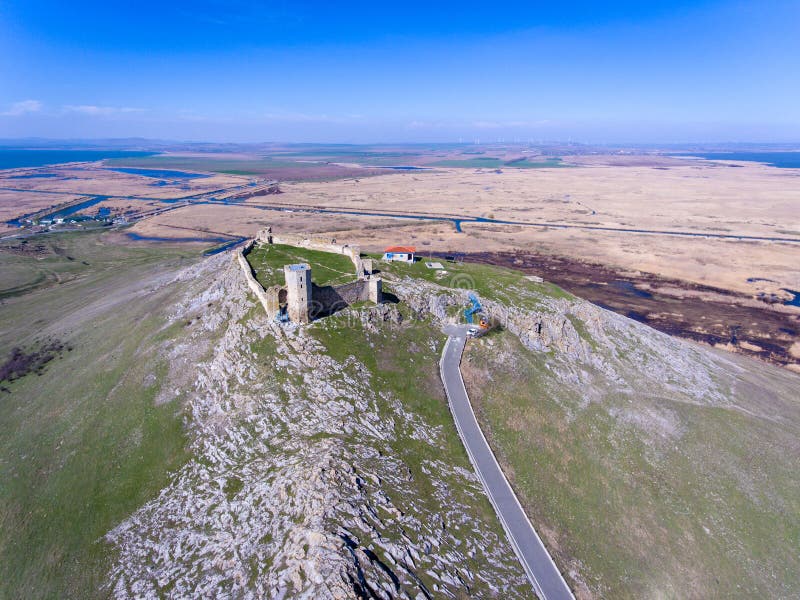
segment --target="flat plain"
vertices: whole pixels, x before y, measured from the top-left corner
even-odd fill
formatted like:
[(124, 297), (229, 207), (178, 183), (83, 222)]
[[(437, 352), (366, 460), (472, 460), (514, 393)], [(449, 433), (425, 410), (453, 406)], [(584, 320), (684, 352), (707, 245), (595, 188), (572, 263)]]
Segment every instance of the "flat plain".
[[(308, 182), (281, 182), (281, 195), (249, 199), (240, 206), (191, 207), (144, 222), (138, 226), (151, 234), (162, 222), (203, 225), (218, 222), (234, 235), (250, 235), (263, 223), (288, 220), (308, 231), (345, 234), (370, 250), (379, 250), (386, 244), (400, 242), (416, 243), (421, 251), (473, 251), (530, 250), (541, 251), (748, 293), (767, 287), (775, 290), (800, 288), (800, 210), (800, 172), (748, 163), (726, 164), (663, 158), (654, 166), (598, 165), (532, 169), (473, 169), (453, 168), (393, 173), (383, 176)], [(461, 232), (456, 231), (451, 221), (396, 221), (396, 228), (384, 229), (385, 217), (353, 214), (280, 214), (268, 209), (319, 210), (503, 221), (461, 222)], [(637, 232), (632, 230), (687, 233), (681, 236)], [(760, 238), (751, 241), (736, 236)], [(769, 241), (783, 238), (794, 242)]]
[[(671, 167), (599, 166), (550, 169), (452, 169), (394, 174), (376, 178), (320, 183), (297, 183), (282, 186), (284, 194), (270, 199), (270, 203), (288, 206), (337, 208), (353, 211), (376, 211), (449, 217), (485, 218), (521, 224), (462, 223), (463, 234), (458, 236), (452, 227), (433, 227), (416, 236), (418, 247), (439, 250), (542, 250), (740, 291), (752, 291), (748, 278), (773, 279), (779, 287), (800, 287), (800, 245), (726, 239), (682, 237), (605, 230), (549, 227), (544, 224), (685, 232), (691, 234), (736, 235), (800, 240), (800, 173), (741, 162), (734, 167), (712, 163), (698, 164), (676, 159)], [(374, 233), (366, 223), (362, 230), (347, 231), (372, 249), (401, 240), (385, 231)]]
[(378, 177), (345, 178), (334, 181), (281, 182), (281, 194), (251, 198), (236, 206), (186, 206), (138, 223), (133, 230), (153, 237), (176, 236), (185, 225), (245, 237), (270, 224), (277, 231), (300, 231), (349, 240), (374, 253), (391, 244), (413, 244), (423, 256), (465, 253), (466, 259), (524, 268), (528, 273), (543, 276), (588, 299), (673, 334), (798, 368), (800, 308), (786, 304), (800, 287), (800, 172), (753, 163), (689, 160), (666, 157), (592, 156), (571, 158), (558, 168), (442, 168), (394, 172)]
[[(129, 244), (171, 240), (202, 244), (251, 236), (268, 225), (276, 231), (316, 234), (347, 240), (373, 253), (393, 244), (414, 244), (422, 256), (464, 254), (467, 259), (522, 268), (528, 273), (543, 276), (588, 299), (665, 331), (791, 366), (800, 362), (800, 307), (788, 305), (800, 285), (800, 170), (750, 162), (694, 160), (652, 155), (590, 155), (554, 157), (502, 155), (478, 157), (449, 153), (314, 151), (307, 149), (268, 157), (245, 154), (180, 154), (6, 172), (0, 184), (0, 207), (4, 220), (92, 194), (110, 196), (101, 206), (136, 223), (116, 234), (119, 243)], [(109, 170), (109, 165), (138, 168), (186, 169), (206, 176), (192, 179), (163, 179)], [(276, 191), (228, 201), (218, 199), (267, 179), (267, 175), (278, 179)], [(468, 167), (440, 167), (471, 160)], [(97, 205), (85, 212), (97, 214)]]

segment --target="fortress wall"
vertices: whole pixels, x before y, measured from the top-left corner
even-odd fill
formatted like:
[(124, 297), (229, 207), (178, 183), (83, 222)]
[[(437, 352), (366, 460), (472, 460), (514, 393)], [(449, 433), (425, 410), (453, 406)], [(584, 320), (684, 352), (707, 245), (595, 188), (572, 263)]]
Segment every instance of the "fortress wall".
[(257, 241), (263, 243), (283, 244), (345, 255), (353, 262), (355, 268), (356, 276), (361, 277), (364, 273), (364, 266), (360, 257), (360, 248), (357, 246), (352, 246), (345, 244), (338, 244), (330, 239), (316, 238), (301, 235), (285, 234), (278, 235), (270, 233), (265, 230), (261, 230), (256, 237)]
[(271, 288), (269, 295), (255, 278), (251, 267), (245, 256), (251, 251), (254, 244), (254, 240), (250, 240), (245, 246), (236, 250), (236, 258), (243, 272), (248, 285), (264, 308), (269, 318), (272, 319), (276, 316), (278, 309), (278, 290)]
[(359, 280), (351, 283), (335, 286), (336, 292), (341, 296), (343, 300), (349, 304), (361, 301), (367, 301), (369, 298), (368, 286), (366, 281)]
[(263, 231), (236, 252), (237, 258), (248, 285), (264, 308), (269, 318), (274, 319), (280, 311), (280, 294), (288, 291), (287, 286), (275, 285), (265, 290), (257, 280), (246, 257), (256, 243), (272, 243), (283, 244), (346, 255), (350, 258), (356, 268), (358, 279), (346, 284), (335, 286), (318, 286), (312, 282), (310, 300), (305, 319), (299, 317), (297, 304), (300, 300), (296, 299), (290, 313), (294, 313), (294, 321), (307, 322), (308, 316), (314, 316), (330, 314), (357, 302), (363, 301), (382, 302), (382, 283), (380, 278), (371, 276), (372, 266), (370, 258), (362, 262), (359, 247), (336, 244), (332, 242), (297, 235), (288, 235), (276, 236)]
[(376, 304), (380, 304), (383, 302), (382, 289), (382, 279), (377, 277), (371, 277), (366, 281), (368, 299), (369, 300)]
[(274, 318), (280, 310), (280, 294), (282, 290), (285, 291), (285, 287), (278, 285), (274, 285), (265, 289), (265, 293), (267, 300), (266, 310), (269, 317)]
[(358, 280), (346, 284), (335, 286), (320, 286), (312, 285), (312, 300), (315, 312), (326, 314), (339, 310), (356, 302), (373, 300), (375, 293), (375, 284), (369, 280)]

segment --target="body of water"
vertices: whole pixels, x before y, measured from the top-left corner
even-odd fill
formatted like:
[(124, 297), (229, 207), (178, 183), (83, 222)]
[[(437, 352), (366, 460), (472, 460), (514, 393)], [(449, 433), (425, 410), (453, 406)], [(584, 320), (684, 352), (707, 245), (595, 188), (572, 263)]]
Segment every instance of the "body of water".
[(713, 153), (689, 153), (672, 155), (678, 157), (695, 157), (710, 160), (726, 160), (735, 161), (758, 162), (763, 163), (780, 168), (800, 168), (800, 152), (729, 152), (727, 153), (719, 152)]
[[(57, 211), (42, 217), (44, 219), (50, 219), (65, 218), (69, 216), (98, 204), (108, 199), (108, 196), (96, 196), (91, 199), (85, 201)], [(105, 209), (105, 216), (109, 215), (109, 210)]]
[(120, 167), (118, 168), (109, 168), (108, 170), (127, 174), (131, 174), (160, 179), (192, 179), (209, 177), (209, 175), (175, 170), (152, 169), (134, 168), (128, 168)]
[(793, 297), (791, 300), (787, 300), (783, 302), (784, 305), (800, 307), (800, 291), (782, 288), (784, 292), (785, 291), (793, 295)]
[(0, 169), (7, 169), (29, 167), (38, 167), (48, 165), (76, 162), (98, 161), (103, 159), (153, 156), (155, 152), (106, 150), (65, 150), (8, 148), (0, 147)]
[(131, 240), (170, 243), (195, 243), (200, 242), (220, 244), (203, 252), (206, 255), (212, 255), (220, 253), (236, 245), (245, 241), (246, 237), (237, 237), (233, 238), (217, 236), (213, 237), (209, 236), (205, 237), (189, 237), (173, 238), (153, 236), (144, 236), (131, 231), (126, 234)]
[(33, 174), (18, 175), (7, 178), (10, 179), (32, 179), (53, 178), (57, 178), (61, 176), (54, 173), (31, 173)]
[(651, 293), (636, 287), (633, 282), (621, 280), (616, 280), (611, 282), (611, 285), (627, 294), (638, 297), (647, 298), (653, 298)]
[(174, 238), (170, 237), (150, 236), (146, 236), (133, 232), (129, 232), (125, 235), (131, 239), (137, 241), (147, 241), (171, 243), (192, 242), (198, 242), (221, 243), (228, 242), (230, 238), (218, 236), (205, 236), (201, 237), (197, 236), (187, 237), (180, 237)]
[(408, 171), (425, 170), (429, 170), (429, 168), (416, 166), (370, 166), (370, 168), (375, 168), (395, 170)]
[(241, 237), (232, 240), (214, 248), (205, 251), (204, 254), (208, 256), (218, 254), (227, 250), (245, 241), (248, 238)]
[[(61, 218), (67, 218), (81, 211), (96, 205), (108, 199), (108, 196), (102, 196), (98, 195), (84, 201), (60, 210), (57, 210), (39, 217), (39, 220), (53, 220)], [(5, 222), (13, 227), (19, 227), (23, 225), (24, 220), (28, 218), (31, 214), (27, 214)], [(109, 207), (99, 207), (97, 217), (104, 218), (111, 215)], [(95, 218), (86, 216), (86, 219)]]

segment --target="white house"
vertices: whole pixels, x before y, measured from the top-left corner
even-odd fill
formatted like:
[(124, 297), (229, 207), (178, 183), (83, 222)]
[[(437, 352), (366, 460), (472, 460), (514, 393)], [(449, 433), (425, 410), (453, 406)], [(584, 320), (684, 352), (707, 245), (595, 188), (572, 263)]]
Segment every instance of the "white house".
[(416, 251), (416, 247), (406, 246), (393, 246), (386, 248), (383, 256), (383, 260), (390, 261), (398, 261), (412, 263), (414, 262), (414, 255)]

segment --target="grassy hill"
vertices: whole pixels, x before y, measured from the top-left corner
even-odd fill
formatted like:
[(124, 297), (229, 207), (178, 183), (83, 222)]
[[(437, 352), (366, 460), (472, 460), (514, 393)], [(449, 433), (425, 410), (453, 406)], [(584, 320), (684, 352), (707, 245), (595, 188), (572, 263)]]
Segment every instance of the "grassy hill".
[(743, 597), (792, 598), (800, 588), (797, 542), (800, 537), (800, 485), (794, 465), (798, 464), (800, 423), (797, 376), (760, 363), (727, 357), (729, 370), (714, 373), (727, 389), (725, 400), (694, 398), (637, 375), (633, 369), (626, 374), (627, 390), (590, 371), (586, 381), (569, 383), (554, 375), (551, 365), (559, 357), (532, 353), (507, 333), (472, 345), (464, 362), (470, 395), (479, 402), (480, 420), (533, 521), (539, 524), (551, 549), (574, 573), (586, 597), (643, 598), (686, 597), (722, 598)]
[[(385, 291), (398, 303), (354, 306), (304, 328), (268, 323), (228, 253), (204, 259), (177, 247), (122, 247), (104, 233), (49, 236), (0, 243), (0, 360), (4, 360), (0, 412), (0, 597), (178, 597), (276, 595), (434, 597), (527, 597), (530, 589), (461, 447), (437, 376), (443, 321), (458, 318), (473, 289), (500, 326), (488, 336), (469, 344), (462, 367), (479, 419), (530, 516), (580, 598), (795, 597), (800, 589), (797, 541), (800, 535), (800, 486), (795, 471), (800, 458), (800, 378), (778, 369), (676, 340), (572, 297), (551, 284), (531, 282), (512, 270), (479, 265), (448, 265), (446, 274), (415, 265), (382, 265)], [(280, 248), (250, 255), (259, 278), (272, 282), (285, 258), (310, 262), (318, 277), (334, 280), (349, 267), (312, 251)]]
[[(163, 311), (175, 298), (170, 288), (158, 286), (162, 277), (193, 260), (175, 248), (135, 249), (102, 243), (97, 235), (70, 234), (31, 239), (28, 243), (4, 242), (0, 248), (0, 278), (9, 293), (0, 306), (0, 360), (5, 361), (16, 347), (25, 358), (0, 391), (0, 554), (0, 598), (89, 597), (106, 578), (108, 549), (98, 542), (113, 525), (166, 485), (170, 473), (186, 460), (181, 403), (173, 398), (155, 401), (169, 369), (165, 358), (154, 352), (181, 335), (181, 328), (164, 329)], [(9, 274), (32, 271), (41, 274), (40, 282), (21, 292)], [(36, 353), (53, 344), (64, 346), (43, 365)]]
[[(250, 295), (230, 254), (204, 259), (171, 246), (128, 248), (101, 234), (72, 234), (31, 239), (35, 253), (8, 241), (1, 250), (0, 274), (7, 289), (18, 288), (14, 274), (33, 269), (45, 274), (40, 283), (8, 295), (0, 307), (2, 359), (14, 357), (13, 348), (40, 359), (11, 372), (0, 395), (0, 567), (0, 597), (195, 597), (218, 595), (337, 594), (347, 596), (383, 589), (396, 596), (445, 593), (451, 596), (525, 597), (528, 587), (518, 563), (504, 559), (511, 552), (454, 431), (437, 377), (436, 358), (444, 340), (430, 321), (409, 320), (407, 308), (380, 314), (366, 305), (306, 329), (286, 330), (268, 322)], [(320, 267), (313, 252), (292, 257)], [(53, 357), (41, 358), (54, 342)]]
[[(452, 318), (466, 302), (464, 287), (478, 291), (485, 307), (501, 324), (492, 334), (469, 343), (461, 367), (481, 424), (526, 509), (580, 598), (744, 597), (795, 597), (800, 589), (800, 556), (796, 551), (800, 533), (800, 482), (795, 469), (800, 460), (800, 378), (787, 370), (680, 341), (571, 297), (550, 285), (530, 282), (515, 272), (476, 265), (448, 265), (444, 276), (418, 265), (392, 265), (386, 270), (403, 278), (398, 295), (403, 298), (417, 297), (416, 310)], [(424, 280), (438, 284), (433, 289), (419, 284)]]

